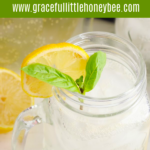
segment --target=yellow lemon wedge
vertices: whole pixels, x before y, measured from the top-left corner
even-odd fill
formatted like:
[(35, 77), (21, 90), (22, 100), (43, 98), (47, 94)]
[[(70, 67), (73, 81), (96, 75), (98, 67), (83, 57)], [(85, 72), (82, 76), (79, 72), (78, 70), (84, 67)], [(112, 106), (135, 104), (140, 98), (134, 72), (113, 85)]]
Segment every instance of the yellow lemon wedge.
[(34, 104), (34, 99), (29, 96), (22, 90), (21, 85), (21, 80), (20, 76), (10, 70), (4, 68), (0, 68), (0, 133), (5, 133), (11, 131), (13, 128), (14, 123), (19, 114), (24, 110)]
[[(69, 43), (61, 43), (57, 44), (52, 44), (44, 46), (34, 51), (27, 56), (24, 60), (22, 64), (22, 67), (24, 67), (30, 64), (35, 63), (39, 63), (53, 67), (66, 74), (67, 74), (73, 78), (74, 80), (78, 78), (82, 75), (85, 76), (85, 69), (87, 61), (89, 57), (87, 53), (80, 47)], [(44, 82), (30, 76), (21, 71), (22, 85), (23, 90), (29, 95), (33, 97), (42, 97), (44, 98), (52, 96), (52, 86), (47, 83)]]

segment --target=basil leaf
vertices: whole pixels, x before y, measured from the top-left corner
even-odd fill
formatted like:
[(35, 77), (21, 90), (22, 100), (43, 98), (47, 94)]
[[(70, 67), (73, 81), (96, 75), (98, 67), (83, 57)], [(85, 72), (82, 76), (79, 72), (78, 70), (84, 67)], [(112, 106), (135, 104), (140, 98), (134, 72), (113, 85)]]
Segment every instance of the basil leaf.
[(80, 78), (76, 79), (76, 84), (81, 88), (83, 88), (83, 76), (80, 76)]
[(23, 71), (27, 74), (31, 76), (47, 83), (54, 86), (68, 90), (72, 92), (76, 92), (80, 93), (80, 91), (74, 80), (69, 76), (61, 72), (56, 69), (49, 66), (43, 65), (44, 64), (34, 63), (36, 64), (32, 64), (22, 68)]
[(86, 67), (86, 76), (84, 82), (83, 89), (84, 93), (89, 91), (93, 89), (97, 83), (101, 75), (101, 73), (106, 63), (106, 54), (100, 51), (97, 52), (92, 55), (91, 56), (88, 61)]

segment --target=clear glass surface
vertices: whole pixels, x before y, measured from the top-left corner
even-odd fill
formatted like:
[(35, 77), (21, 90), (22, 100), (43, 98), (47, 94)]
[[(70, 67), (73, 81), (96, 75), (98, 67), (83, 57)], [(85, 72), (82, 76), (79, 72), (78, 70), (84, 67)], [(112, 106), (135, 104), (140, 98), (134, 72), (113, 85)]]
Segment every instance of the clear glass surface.
[(150, 18), (117, 18), (115, 24), (115, 28), (116, 34), (122, 37), (131, 41), (141, 52), (143, 56), (147, 66), (147, 70), (148, 88), (148, 92), (150, 95)]
[[(112, 34), (100, 32), (92, 32), (79, 35), (67, 41), (68, 42), (78, 45), (84, 48), (87, 52), (90, 55), (99, 50), (104, 51), (107, 55), (107, 63), (104, 69), (101, 77), (96, 87), (84, 96), (79, 94), (66, 91), (53, 87), (53, 97), (46, 99), (40, 104), (30, 108), (21, 114), (16, 121), (13, 133), (12, 150), (31, 150), (35, 149), (52, 150), (84, 150), (82, 149), (91, 150), (121, 150), (146, 150), (148, 141), (150, 125), (150, 110), (149, 99), (146, 90), (146, 70), (144, 61), (139, 51), (131, 43), (120, 38)], [(84, 99), (84, 103), (79, 103), (79, 98)], [(37, 125), (35, 130), (31, 127)], [(43, 126), (41, 127), (41, 122)]]

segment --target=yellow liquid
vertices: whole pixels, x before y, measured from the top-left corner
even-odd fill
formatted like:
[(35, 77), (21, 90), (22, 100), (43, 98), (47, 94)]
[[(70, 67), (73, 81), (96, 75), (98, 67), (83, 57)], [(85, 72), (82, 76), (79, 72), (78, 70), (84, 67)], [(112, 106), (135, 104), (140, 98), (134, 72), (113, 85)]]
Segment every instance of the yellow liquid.
[(18, 73), (20, 72), (21, 63), (26, 56), (34, 50), (44, 45), (54, 43), (64, 42), (69, 38), (70, 38), (77, 25), (80, 19), (76, 18), (46, 18), (1, 18), (0, 21), (0, 67), (5, 67), (10, 69)]

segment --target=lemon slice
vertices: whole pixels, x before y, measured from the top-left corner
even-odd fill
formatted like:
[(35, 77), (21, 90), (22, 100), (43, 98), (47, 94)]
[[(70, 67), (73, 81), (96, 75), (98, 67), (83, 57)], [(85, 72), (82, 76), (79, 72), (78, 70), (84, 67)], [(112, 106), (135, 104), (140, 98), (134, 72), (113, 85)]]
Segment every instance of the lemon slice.
[(0, 68), (0, 133), (4, 133), (12, 130), (13, 128), (14, 123), (18, 115), (24, 110), (30, 106), (34, 103), (34, 99), (30, 97), (22, 90), (21, 85), (21, 80), (20, 76), (13, 72), (9, 70), (2, 68)]
[[(80, 47), (69, 43), (60, 43), (58, 44), (52, 44), (44, 46), (34, 51), (27, 56), (24, 60), (22, 64), (22, 67), (24, 67), (30, 64), (35, 63), (39, 63), (53, 67), (64, 73), (65, 73), (72, 77), (74, 80), (78, 78), (82, 75), (84, 76), (85, 74), (85, 69), (87, 61), (89, 57), (87, 53)], [(36, 97), (44, 97), (44, 98), (52, 96), (52, 86), (47, 83), (46, 83), (35, 78), (31, 77), (23, 72), (24, 71), (21, 71), (22, 85), (23, 88), (26, 93), (31, 96)]]

